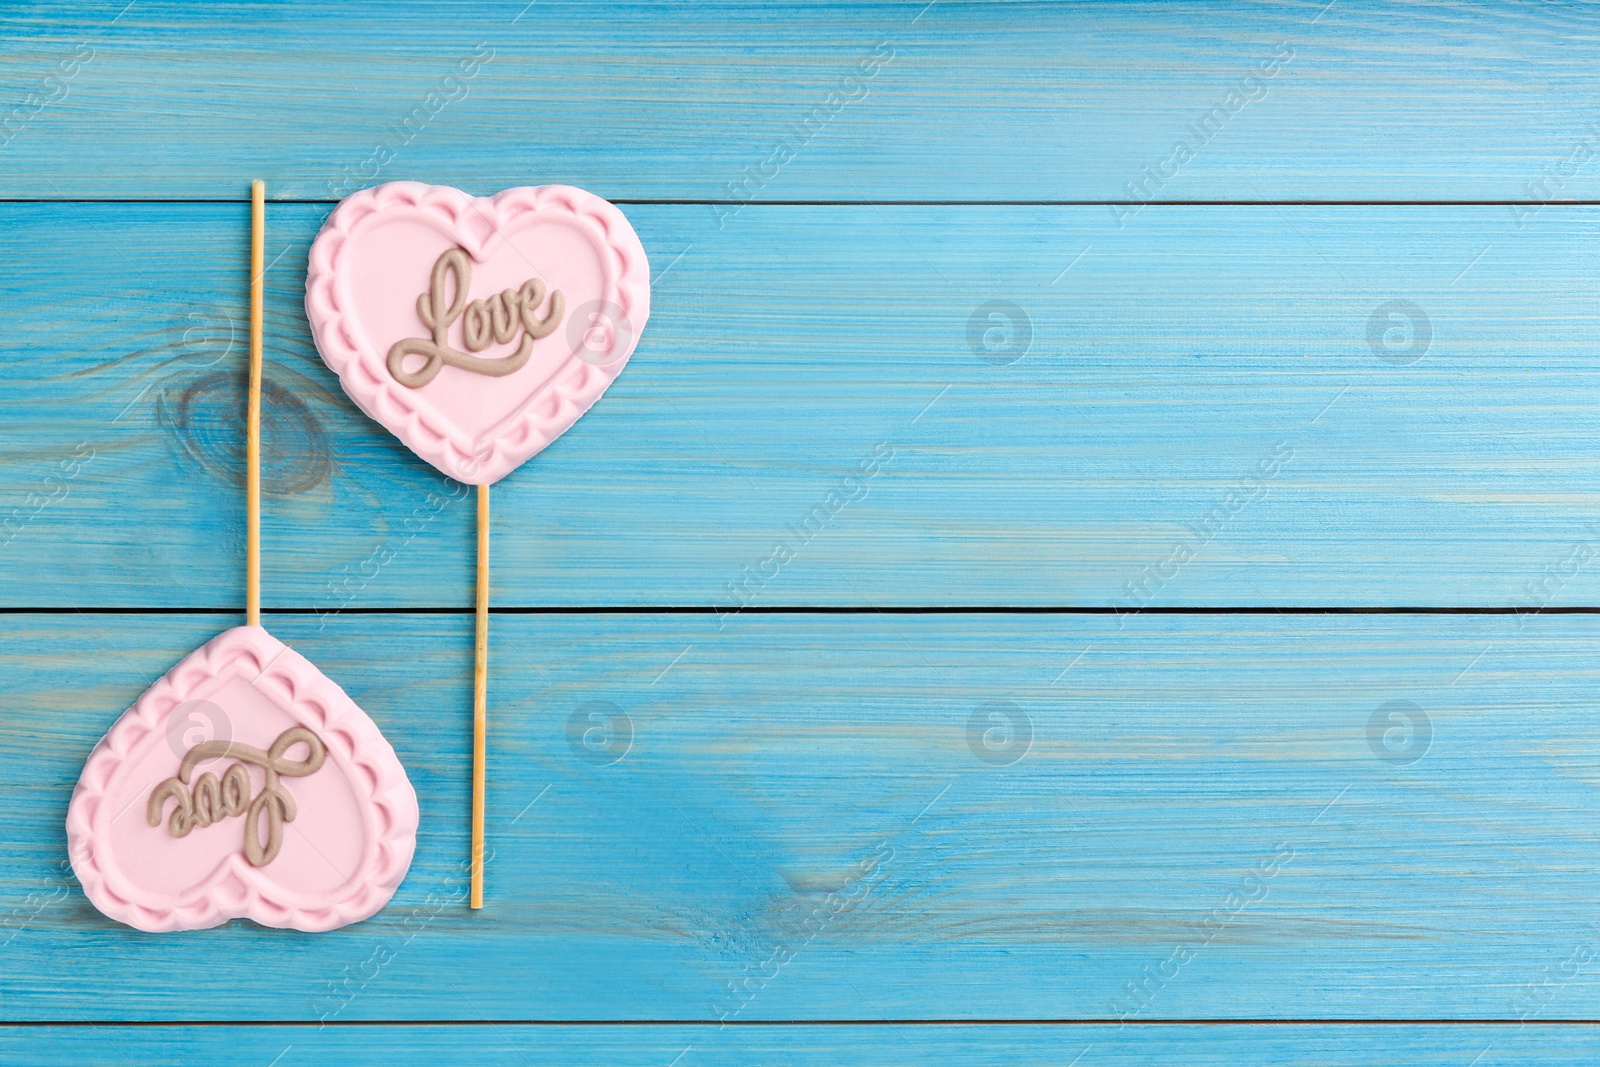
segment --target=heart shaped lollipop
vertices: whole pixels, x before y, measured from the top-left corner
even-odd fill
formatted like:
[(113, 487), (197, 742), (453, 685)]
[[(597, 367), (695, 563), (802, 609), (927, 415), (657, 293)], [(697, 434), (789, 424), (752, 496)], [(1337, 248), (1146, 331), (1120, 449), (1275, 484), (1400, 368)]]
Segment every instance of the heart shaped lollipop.
[(642, 245), (622, 212), (600, 197), (570, 186), (517, 187), (480, 199), (450, 187), (396, 181), (357, 192), (337, 205), (311, 247), (305, 305), (318, 350), (356, 404), (421, 457), (452, 478), (480, 485), (495, 483), (562, 434), (596, 401), (626, 364), (649, 314), (649, 267)]
[(331, 680), (260, 627), (260, 412), (264, 295), (264, 185), (252, 185), (251, 297), (249, 404), (246, 422), (246, 625), (229, 629), (183, 659), (122, 715), (90, 754), (68, 807), (68, 854), (87, 897), (104, 914), (145, 931), (200, 929), (243, 916), (265, 925), (319, 932), (368, 918), (388, 902), (410, 867), (419, 817), (417, 798), (394, 752), (373, 721)]
[(517, 187), (480, 199), (453, 188), (395, 181), (355, 193), (337, 205), (311, 247), (305, 305), (318, 350), (356, 404), (425, 460), (450, 477), (478, 485), (478, 527), (471, 908), (481, 908), (486, 734), (489, 487), (565, 432), (604, 392), (629, 358), (650, 311), (649, 270), (644, 248), (620, 209), (593, 194), (568, 186)]
[(72, 796), (67, 819), (69, 855), (87, 897), (102, 913), (144, 931), (200, 929), (242, 916), (268, 926), (320, 932), (365, 919), (386, 905), (410, 867), (419, 817), (417, 798), (392, 748), (369, 717), (331, 679), (257, 625), (229, 629), (186, 657), (126, 711), (93, 751)]

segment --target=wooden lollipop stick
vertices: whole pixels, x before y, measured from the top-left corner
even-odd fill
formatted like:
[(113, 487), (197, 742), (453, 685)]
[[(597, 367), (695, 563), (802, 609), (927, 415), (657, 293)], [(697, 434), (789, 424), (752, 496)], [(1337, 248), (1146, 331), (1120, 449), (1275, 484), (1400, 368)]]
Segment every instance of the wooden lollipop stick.
[(470, 909), (480, 909), (483, 904), (483, 872), (485, 787), (489, 576), (489, 534), (490, 528), (489, 485), (479, 485), (477, 499), (477, 563), (474, 692), (474, 732), (472, 800)]
[(247, 552), (247, 625), (260, 625), (260, 432), (264, 275), (264, 181), (254, 180), (251, 189), (252, 219), (249, 342), (249, 379), (247, 429), (247, 514), (246, 518)]

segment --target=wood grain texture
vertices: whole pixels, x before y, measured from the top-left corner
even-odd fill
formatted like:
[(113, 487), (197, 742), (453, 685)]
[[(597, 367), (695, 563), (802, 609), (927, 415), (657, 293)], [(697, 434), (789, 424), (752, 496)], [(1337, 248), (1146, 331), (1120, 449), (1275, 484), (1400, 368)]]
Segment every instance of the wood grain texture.
[(1550, 1067), (1591, 1064), (1597, 1047), (1592, 1029), (1567, 1026), (1273, 1026), (1188, 1025), (1153, 1027), (1079, 1026), (766, 1026), (733, 1028), (641, 1026), (618, 1027), (536, 1026), (499, 1023), (474, 1026), (239, 1027), (127, 1026), (0, 1028), (0, 1053), (76, 1062), (190, 1064), (219, 1059), (284, 1067), (333, 1062), (351, 1065), (425, 1062), (440, 1067), (558, 1063), (600, 1063), (622, 1067), (745, 1067), (750, 1064), (885, 1067), (1024, 1065), (1028, 1067), (1107, 1067), (1176, 1062), (1195, 1067), (1228, 1067), (1266, 1063), (1314, 1067), (1460, 1067), (1478, 1057), (1474, 1067)]
[[(702, 4), (105, 2), (7, 4), (0, 25), (0, 318), (0, 609), (0, 642), (0, 1060), (23, 1062), (641, 1063), (1543, 1065), (1594, 1061), (1599, 1019), (1597, 637), (1585, 616), (1282, 614), (1290, 605), (1551, 608), (1600, 603), (1592, 466), (1600, 442), (1594, 245), (1600, 196), (1600, 16), (1575, 6), (1509, 2)], [(248, 178), (281, 199), (268, 211), (264, 594), (268, 625), (348, 688), (393, 741), (423, 801), (417, 861), (391, 906), (365, 924), (315, 937), (236, 924), (178, 936), (140, 936), (95, 913), (64, 870), (64, 809), (85, 755), (119, 710), (244, 603), (242, 457)], [(471, 504), (353, 408), (311, 349), (301, 307), (306, 249), (331, 202), (361, 186), (401, 177), (477, 191), (560, 180), (624, 201), (655, 269), (653, 316), (633, 364), (593, 414), (496, 491), (494, 604), (502, 608), (689, 605), (725, 614), (492, 615), (488, 909), (466, 910), (473, 629)], [(1248, 615), (884, 615), (876, 607), (1237, 607)], [(735, 614), (740, 605), (837, 607), (854, 614)]]
[[(610, 197), (708, 199), (732, 211), (743, 199), (1106, 200), (1125, 198), (1147, 165), (1170, 176), (1157, 191), (1163, 199), (1485, 199), (1538, 202), (1600, 193), (1594, 66), (1600, 55), (1594, 12), (1570, 5), (1301, 2), (1282, 4), (973, 4), (950, 1), (847, 5), (491, 3), (183, 3), (8, 4), (0, 30), (8, 42), (0, 77), (25, 117), (0, 156), (0, 194), (12, 197), (233, 198), (241, 176), (263, 176), (276, 197), (335, 199), (356, 187), (400, 175), (483, 191), (560, 179)], [(62, 91), (42, 82), (82, 47), (92, 50)], [(1280, 53), (1292, 58), (1262, 87), (1243, 82)], [(1174, 165), (1174, 144), (1193, 140), (1194, 158)], [(1215, 130), (1205, 141), (1188, 130), (1209, 119)]]
[[(721, 235), (697, 206), (630, 207), (658, 274), (656, 308), (633, 363), (595, 410), (496, 491), (494, 604), (519, 605), (1375, 605), (1557, 606), (1600, 603), (1591, 469), (1600, 441), (1600, 353), (1594, 337), (1596, 207), (1547, 212), (1519, 234), (1494, 207), (1156, 207), (1123, 233), (1091, 207), (762, 207)], [(235, 607), (243, 602), (238, 418), (243, 409), (244, 205), (0, 205), (9, 248), (0, 429), (9, 475), (0, 495), (2, 599), (11, 606)], [(302, 310), (305, 251), (327, 208), (280, 204), (269, 215), (264, 596), (268, 608), (471, 606), (473, 513), (464, 488), (439, 476), (353, 408), (311, 347)], [(92, 456), (63, 480), (59, 468), (77, 452)]]
[(1593, 883), (1600, 847), (1593, 816), (1600, 779), (1595, 628), (1582, 618), (1237, 616), (1093, 618), (755, 616), (718, 636), (703, 617), (647, 614), (495, 618), (486, 910), (465, 909), (472, 629), (470, 617), (347, 616), (319, 634), (314, 617), (272, 617), (268, 625), (347, 688), (390, 737), (422, 799), (417, 860), (391, 905), (371, 920), (327, 935), (302, 935), (239, 924), (195, 934), (141, 937), (100, 916), (58, 872), (67, 797), (91, 743), (151, 679), (220, 626), (214, 617), (6, 616), (0, 619), (0, 795), (0, 904), (7, 914), (0, 1010), (9, 1020), (460, 1020), (1307, 1019), (1591, 1019), (1600, 1017)]

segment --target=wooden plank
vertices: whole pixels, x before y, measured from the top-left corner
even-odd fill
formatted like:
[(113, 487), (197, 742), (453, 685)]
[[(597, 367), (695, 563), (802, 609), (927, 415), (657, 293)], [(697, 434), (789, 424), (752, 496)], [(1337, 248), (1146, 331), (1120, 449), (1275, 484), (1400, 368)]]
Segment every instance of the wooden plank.
[(270, 1062), (277, 1055), (280, 1067), (317, 1062), (386, 1065), (397, 1061), (468, 1067), (489, 1063), (591, 1063), (619, 1067), (740, 1067), (753, 1063), (879, 1067), (937, 1064), (964, 1067), (996, 1064), (1092, 1067), (1172, 1062), (1201, 1067), (1236, 1067), (1241, 1063), (1313, 1063), (1321, 1067), (1460, 1067), (1478, 1056), (1476, 1067), (1549, 1067), (1592, 1063), (1598, 1047), (1595, 1028), (1584, 1026), (1268, 1026), (1184, 1025), (1163, 1027), (935, 1025), (697, 1027), (663, 1026), (535, 1026), (499, 1023), (474, 1026), (374, 1025), (329, 1028), (273, 1026), (109, 1026), (0, 1028), (0, 1051), (63, 1062)]
[[(1122, 232), (1093, 207), (792, 207), (763, 209), (721, 234), (694, 205), (630, 207), (657, 271), (653, 316), (633, 363), (590, 417), (495, 490), (495, 604), (514, 605), (1183, 605), (1443, 605), (1544, 607), (1600, 602), (1591, 471), (1600, 443), (1600, 350), (1595, 339), (1594, 207), (1545, 213), (1519, 234), (1491, 207), (1198, 207), (1155, 209)], [(2, 601), (13, 606), (233, 607), (242, 604), (242, 491), (237, 487), (246, 213), (241, 205), (0, 205), (9, 250), (0, 407)], [(271, 212), (264, 598), (270, 608), (470, 605), (472, 513), (461, 493), (356, 411), (311, 349), (301, 305), (305, 252), (326, 208), (286, 204)]]
[(1498, 199), (1523, 204), (1600, 195), (1594, 68), (1600, 52), (1594, 13), (1509, 3), (1364, 5), (1317, 0), (1250, 7), (959, 3), (656, 6), (498, 3), (215, 4), (80, 2), (57, 6), (11, 5), (0, 22), (9, 124), (0, 161), (0, 194), (10, 197), (233, 198), (241, 181), (260, 175), (277, 197), (327, 199), (380, 178), (411, 177), (487, 191), (530, 182), (568, 180), (609, 197), (697, 199), (702, 215), (736, 216), (745, 200), (1376, 199)]
[(1104, 617), (748, 615), (719, 635), (705, 617), (607, 614), (494, 619), (487, 910), (464, 908), (471, 619), (407, 615), (272, 618), (269, 625), (349, 689), (393, 741), (423, 801), (417, 862), (392, 904), (371, 921), (327, 935), (282, 934), (241, 924), (182, 936), (137, 936), (99, 916), (59, 874), (67, 797), (90, 745), (151, 678), (220, 625), (214, 616), (0, 616), (0, 796), (0, 906), (7, 916), (0, 1010), (8, 1020), (466, 1020), (1303, 1019), (1600, 1019), (1594, 898), (1599, 736), (1593, 709), (1600, 659), (1592, 620), (1567, 616), (1174, 616)]

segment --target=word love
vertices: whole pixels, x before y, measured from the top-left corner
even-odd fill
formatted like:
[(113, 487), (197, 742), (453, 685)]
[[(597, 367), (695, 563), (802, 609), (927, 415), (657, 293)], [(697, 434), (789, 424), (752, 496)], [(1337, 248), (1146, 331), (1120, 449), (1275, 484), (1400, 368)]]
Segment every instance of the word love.
[[(211, 741), (194, 746), (184, 756), (177, 775), (156, 785), (147, 804), (147, 820), (152, 827), (160, 825), (167, 798), (177, 802), (168, 821), (168, 831), (174, 838), (185, 838), (195, 826), (207, 827), (225, 817), (245, 814), (244, 851), (250, 864), (259, 868), (274, 860), (282, 847), (282, 823), (294, 821), (297, 812), (294, 799), (280, 783), (280, 777), (305, 777), (319, 770), (326, 758), (326, 744), (309, 729), (294, 727), (283, 731), (268, 750), (233, 741)], [(195, 768), (205, 761), (229, 758), (239, 759), (219, 778), (208, 771), (189, 783)], [(250, 799), (251, 781), (245, 763), (264, 769), (265, 781), (261, 792)], [(287, 751), (297, 743), (307, 746), (307, 758), (298, 761), (287, 759)], [(263, 811), (268, 822), (264, 840), (259, 832)]]
[[(446, 364), (476, 373), (497, 377), (511, 374), (526, 364), (534, 341), (555, 331), (564, 313), (565, 295), (558, 289), (551, 294), (549, 313), (541, 319), (536, 310), (544, 299), (546, 287), (542, 281), (530, 278), (518, 289), (507, 289), (483, 300), (467, 301), (472, 276), (469, 255), (459, 247), (443, 252), (433, 267), (429, 292), (418, 297), (417, 315), (432, 332), (431, 338), (408, 338), (395, 343), (387, 353), (387, 369), (400, 384), (416, 389), (429, 384)], [(480, 352), (492, 342), (506, 344), (522, 334), (518, 349), (508, 357), (484, 358), (451, 348), (446, 336), (456, 319), (462, 319), (464, 343), (471, 352)], [(407, 356), (422, 356), (425, 361), (417, 370), (407, 371), (404, 365)], [(453, 278), (454, 298), (445, 306), (446, 283)]]

